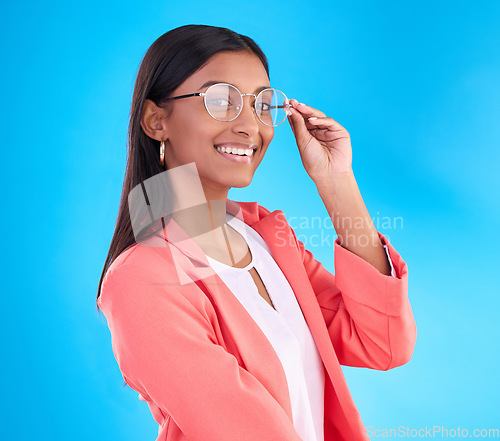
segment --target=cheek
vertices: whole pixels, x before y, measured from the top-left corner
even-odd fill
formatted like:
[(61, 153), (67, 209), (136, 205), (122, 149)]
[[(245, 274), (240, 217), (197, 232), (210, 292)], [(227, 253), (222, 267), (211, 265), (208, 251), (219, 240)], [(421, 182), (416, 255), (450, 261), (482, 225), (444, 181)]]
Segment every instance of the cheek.
[(201, 114), (199, 109), (188, 109), (180, 111), (176, 114), (176, 118), (172, 122), (172, 136), (176, 145), (181, 145), (186, 152), (191, 151), (199, 151), (200, 146), (204, 145), (213, 144), (213, 140), (221, 130), (218, 126), (216, 121), (207, 114), (203, 107)]
[(192, 103), (182, 103), (187, 105), (180, 106), (176, 110), (175, 119), (173, 122), (174, 129), (185, 130), (189, 130), (194, 129), (204, 122), (205, 116), (199, 106), (191, 105), (186, 104), (194, 104)]
[(274, 136), (274, 128), (272, 127), (266, 127), (266, 129), (262, 132), (263, 141), (266, 146), (271, 142)]

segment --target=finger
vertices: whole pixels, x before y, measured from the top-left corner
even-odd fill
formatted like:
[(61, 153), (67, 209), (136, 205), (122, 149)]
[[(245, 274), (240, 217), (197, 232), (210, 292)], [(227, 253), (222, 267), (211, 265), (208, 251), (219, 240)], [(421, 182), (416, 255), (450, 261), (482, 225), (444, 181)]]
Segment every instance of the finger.
[(315, 117), (308, 117), (307, 122), (316, 128), (328, 128), (329, 130), (336, 131), (345, 131), (345, 128), (332, 118), (330, 117), (317, 117), (313, 116)]
[(291, 114), (289, 117), (289, 121), (293, 132), (298, 144), (300, 145), (304, 143), (311, 135), (310, 135), (303, 116), (295, 108), (291, 107), (289, 110)]
[(294, 99), (289, 100), (290, 106), (288, 109), (290, 112), (293, 108), (298, 114), (300, 114), (305, 123), (308, 130), (309, 130), (315, 127), (309, 124), (308, 123), (308, 118), (316, 115), (320, 115), (325, 116), (323, 113), (315, 109), (310, 108), (310, 107), (303, 104)]
[(292, 117), (292, 113), (291, 110), (288, 110), (287, 113), (287, 118), (293, 133), (296, 138), (296, 134)]
[(294, 108), (306, 117), (316, 116), (317, 117), (325, 117), (326, 115), (322, 112), (319, 110), (300, 102), (295, 99), (291, 99), (290, 102), (293, 108)]
[[(309, 123), (308, 119), (311, 117), (326, 117), (324, 113), (318, 110), (304, 104), (295, 99), (292, 99), (289, 101), (290, 105), (289, 110), (293, 109), (296, 110), (297, 114), (300, 114), (302, 118), (305, 123), (305, 128), (309, 131), (317, 129), (315, 126)], [(299, 136), (303, 137), (306, 133), (300, 133)], [(296, 125), (299, 124), (299, 120), (296, 120)]]

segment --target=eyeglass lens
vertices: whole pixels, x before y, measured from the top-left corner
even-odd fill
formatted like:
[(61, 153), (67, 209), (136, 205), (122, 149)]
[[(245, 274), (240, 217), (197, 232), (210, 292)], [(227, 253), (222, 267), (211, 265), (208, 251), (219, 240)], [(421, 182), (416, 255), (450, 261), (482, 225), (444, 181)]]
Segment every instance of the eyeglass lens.
[[(210, 87), (206, 92), (205, 101), (207, 110), (212, 117), (220, 121), (233, 121), (239, 114), (243, 105), (243, 98), (238, 89), (231, 85), (221, 84), (217, 84)], [(269, 88), (264, 90), (258, 94), (254, 104), (255, 111), (259, 119), (265, 124), (269, 126), (276, 126), (283, 122), (287, 116), (285, 110), (288, 101), (285, 95), (280, 91), (276, 89)]]

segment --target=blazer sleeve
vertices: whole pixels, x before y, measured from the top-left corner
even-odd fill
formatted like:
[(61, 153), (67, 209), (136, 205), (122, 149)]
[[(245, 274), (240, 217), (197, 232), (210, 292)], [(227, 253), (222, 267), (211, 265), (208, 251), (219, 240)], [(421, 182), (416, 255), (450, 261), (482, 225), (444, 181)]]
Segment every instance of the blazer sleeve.
[(348, 366), (365, 367), (380, 370), (387, 370), (407, 363), (412, 356), (416, 340), (416, 326), (408, 297), (408, 270), (405, 262), (383, 234), (378, 232), (379, 237), (387, 249), (393, 269), (394, 276), (388, 276), (381, 273), (372, 265), (362, 258), (341, 246), (337, 238), (334, 244), (334, 260), (335, 276), (326, 270), (305, 247), (291, 228), (301, 258), (322, 312), (332, 342), (340, 364)]
[(188, 439), (211, 441), (258, 440), (267, 441), (281, 440), (300, 441), (292, 422), (281, 406), (256, 378), (238, 364), (237, 359), (219, 344), (212, 323), (215, 317), (209, 298), (194, 291), (184, 292), (178, 286), (169, 284), (156, 274), (144, 268), (124, 263), (108, 274), (103, 282), (100, 304), (111, 332), (113, 351), (125, 381), (143, 396), (147, 396), (155, 403), (166, 418), (170, 417)]

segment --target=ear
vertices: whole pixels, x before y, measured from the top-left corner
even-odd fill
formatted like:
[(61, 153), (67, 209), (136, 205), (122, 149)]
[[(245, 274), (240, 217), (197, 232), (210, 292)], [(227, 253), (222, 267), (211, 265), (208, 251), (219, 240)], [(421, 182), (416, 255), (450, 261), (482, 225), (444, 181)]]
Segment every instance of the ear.
[(144, 132), (151, 138), (160, 141), (168, 139), (167, 120), (167, 110), (156, 105), (152, 100), (146, 99), (144, 105), (141, 120), (141, 126)]

